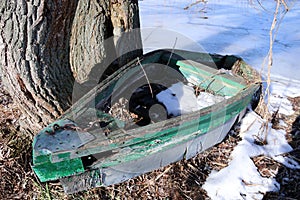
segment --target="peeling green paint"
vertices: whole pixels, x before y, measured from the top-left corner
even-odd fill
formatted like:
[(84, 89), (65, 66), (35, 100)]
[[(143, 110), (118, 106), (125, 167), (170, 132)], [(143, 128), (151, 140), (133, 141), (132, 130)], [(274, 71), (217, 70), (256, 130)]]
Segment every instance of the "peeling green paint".
[[(136, 128), (129, 130), (124, 130), (126, 123), (94, 108), (98, 102), (111, 95), (118, 81), (123, 76), (131, 73), (126, 73), (140, 65), (136, 60), (121, 68), (80, 100), (57, 121), (51, 124), (41, 131), (35, 138), (33, 144), (33, 169), (42, 182), (52, 180), (56, 180), (65, 177), (70, 177), (64, 181), (71, 182), (77, 179), (72, 177), (90, 177), (90, 179), (95, 181), (87, 187), (101, 186), (106, 177), (102, 177), (102, 170), (106, 170), (110, 168), (114, 168), (124, 164), (144, 159), (150, 156), (162, 153), (183, 144), (209, 134), (214, 130), (235, 118), (240, 112), (244, 110), (251, 101), (253, 95), (259, 88), (259, 79), (256, 72), (239, 58), (234, 56), (228, 56), (212, 55), (201, 53), (176, 50), (158, 51), (149, 54), (140, 60), (141, 64), (154, 63), (160, 63), (164, 64), (169, 63), (170, 67), (177, 69), (187, 78), (196, 77), (199, 86), (212, 92), (219, 95), (231, 97), (221, 102), (189, 114), (180, 116), (145, 126)], [(80, 122), (83, 113), (88, 114), (93, 111), (98, 120), (111, 121), (107, 127), (111, 131), (107, 137), (102, 130), (97, 132), (97, 130), (90, 134), (95, 137), (92, 141), (87, 135), (86, 140), (76, 148), (62, 149), (58, 151), (40, 148), (38, 143), (41, 138), (46, 139), (53, 136), (46, 133), (53, 131), (53, 125), (64, 126), (68, 119), (75, 119)], [(237, 67), (236, 74), (237, 78), (227, 74), (218, 73), (218, 69), (223, 67), (227, 69), (233, 66)], [(91, 156), (98, 155), (97, 160), (87, 166), (83, 161), (83, 157)], [(184, 149), (181, 156), (186, 157), (187, 149)], [(72, 136), (69, 142), (72, 145)], [(200, 64), (195, 62), (201, 60)], [(114, 175), (116, 176), (124, 177), (121, 175)], [(78, 134), (74, 129), (74, 133)]]
[(77, 174), (84, 172), (84, 168), (82, 162), (80, 158), (76, 158), (78, 159), (73, 159), (60, 162), (56, 163), (49, 162), (36, 165), (33, 166), (33, 169), (36, 174), (39, 178), (41, 182), (45, 182), (47, 181), (60, 179), (60, 178)]

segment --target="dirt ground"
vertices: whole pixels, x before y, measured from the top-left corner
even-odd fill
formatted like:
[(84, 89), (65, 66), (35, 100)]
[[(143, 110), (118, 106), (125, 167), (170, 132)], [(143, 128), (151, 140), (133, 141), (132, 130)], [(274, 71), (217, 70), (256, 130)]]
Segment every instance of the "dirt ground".
[[(0, 80), (0, 178), (0, 199), (126, 199), (209, 199), (206, 193), (201, 187), (212, 170), (219, 170), (227, 166), (231, 152), (240, 140), (239, 134), (239, 125), (237, 124), (222, 143), (210, 149), (187, 161), (183, 160), (119, 184), (107, 187), (98, 188), (72, 195), (65, 195), (62, 188), (58, 182), (42, 183), (36, 178), (30, 166), (32, 149), (31, 145), (33, 136), (21, 132), (19, 126), (19, 121), (20, 113), (14, 104), (11, 98), (3, 88)], [(272, 192), (265, 194), (264, 199), (300, 199), (300, 170), (292, 170), (285, 167), (270, 158), (263, 156), (252, 158), (262, 176), (267, 177), (275, 177), (281, 186), (280, 192)], [(300, 97), (298, 98), (290, 98), (297, 112), (292, 116), (278, 116), (274, 119), (282, 119), (289, 125), (286, 129), (288, 134), (287, 137), (294, 150), (286, 155), (292, 157), (300, 163)], [(277, 125), (274, 120), (274, 127)]]

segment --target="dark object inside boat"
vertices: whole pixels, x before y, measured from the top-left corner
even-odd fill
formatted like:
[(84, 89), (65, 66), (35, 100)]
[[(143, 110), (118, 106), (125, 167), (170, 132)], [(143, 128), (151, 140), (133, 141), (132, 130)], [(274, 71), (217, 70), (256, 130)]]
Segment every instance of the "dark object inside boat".
[(129, 111), (139, 116), (141, 119), (136, 122), (137, 125), (142, 126), (150, 124), (152, 122), (157, 122), (165, 120), (168, 118), (167, 113), (166, 107), (161, 103), (157, 100), (156, 95), (167, 88), (165, 86), (158, 84), (152, 84), (148, 85), (144, 85), (138, 88), (132, 95), (129, 102)]
[(127, 123), (126, 130), (133, 125), (144, 126), (171, 118), (173, 116), (168, 116), (166, 106), (157, 100), (156, 95), (176, 83), (180, 82), (187, 83), (187, 81), (183, 74), (178, 69), (178, 67), (171, 68), (165, 65), (157, 63), (152, 63), (141, 66), (129, 73), (131, 73), (128, 78), (122, 80), (116, 85), (112, 94), (107, 98), (101, 100), (96, 106), (96, 108), (113, 116), (114, 117)]

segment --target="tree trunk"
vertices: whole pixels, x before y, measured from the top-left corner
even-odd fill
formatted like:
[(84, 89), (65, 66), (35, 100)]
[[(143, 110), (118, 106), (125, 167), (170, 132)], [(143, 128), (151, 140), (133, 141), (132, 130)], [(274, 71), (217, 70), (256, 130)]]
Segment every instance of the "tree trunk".
[(77, 82), (83, 83), (89, 80), (89, 84), (97, 84), (105, 71), (114, 64), (121, 66), (136, 57), (142, 55), (142, 46), (140, 33), (139, 29), (140, 25), (138, 11), (138, 0), (114, 0), (108, 1), (86, 0), (81, 0), (78, 5), (72, 29), (71, 45), (71, 66), (76, 78)]
[[(91, 78), (90, 74), (96, 63), (101, 63), (100, 68), (110, 63), (116, 57), (117, 53), (113, 39), (107, 43), (103, 41), (112, 36), (115, 31), (111, 16), (112, 3), (106, 1), (88, 0), (63, 0), (59, 1), (55, 0), (6, 0), (0, 4), (0, 70), (3, 82), (10, 94), (18, 105), (23, 114), (23, 127), (34, 133), (51, 122), (65, 111), (71, 104), (71, 100), (73, 89), (74, 77), (81, 82), (85, 81)], [(139, 26), (138, 15), (137, 0), (132, 1), (126, 0), (119, 3), (124, 11), (126, 19), (128, 18), (128, 24), (136, 24), (131, 26), (128, 25), (123, 32)], [(140, 35), (136, 34), (134, 44), (137, 40), (140, 48)], [(137, 56), (141, 54), (141, 50), (134, 55)], [(109, 52), (116, 52), (112, 54)]]
[(138, 0), (130, 0), (126, 1), (118, 0), (112, 0), (111, 11), (111, 18), (114, 29), (113, 28), (114, 39), (114, 43), (116, 47), (116, 54), (118, 61), (119, 66), (121, 66), (133, 59), (142, 54), (142, 45), (140, 32), (139, 28), (140, 28), (138, 5)]
[(93, 67), (98, 63), (102, 63), (109, 59), (108, 56), (115, 57), (115, 48), (112, 40), (108, 40), (113, 36), (113, 28), (111, 22), (109, 13), (110, 13), (109, 1), (85, 0), (80, 0), (78, 4), (77, 10), (75, 15), (74, 22), (72, 29), (70, 57), (71, 58), (70, 63), (76, 79), (79, 83), (83, 83), (92, 78), (89, 75)]
[(23, 126), (31, 130), (36, 131), (56, 118), (65, 110), (69, 107), (71, 101), (70, 96), (71, 96), (74, 79), (69, 64), (69, 51), (70, 29), (77, 4), (75, 0), (55, 1), (50, 1), (42, 0), (38, 1), (12, 0), (6, 0), (0, 4), (1, 15), (0, 24), (1, 28), (0, 39), (1, 46), (0, 50), (1, 60), (1, 71), (4, 84), (24, 115)]

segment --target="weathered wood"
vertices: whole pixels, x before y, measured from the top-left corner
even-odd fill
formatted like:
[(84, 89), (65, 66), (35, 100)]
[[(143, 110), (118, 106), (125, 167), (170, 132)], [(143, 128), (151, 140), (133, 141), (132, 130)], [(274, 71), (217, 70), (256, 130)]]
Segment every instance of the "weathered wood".
[(23, 126), (31, 130), (37, 130), (56, 118), (65, 110), (70, 106), (70, 99), (72, 91), (74, 79), (69, 64), (69, 43), (72, 23), (77, 5), (77, 1), (71, 0), (56, 1), (36, 0), (27, 1), (23, 0), (17, 1), (6, 1), (1, 2), (0, 9), (0, 47), (1, 73), (4, 84), (24, 115), (23, 120)]
[[(210, 55), (180, 50), (172, 50), (172, 54), (167, 50), (159, 50), (143, 56), (139, 62), (131, 62), (118, 70), (96, 88), (88, 93), (81, 99), (59, 120), (43, 129), (35, 138), (33, 144), (33, 168), (41, 182), (60, 179), (66, 193), (71, 193), (94, 187), (118, 183), (181, 159), (188, 159), (223, 140), (232, 125), (244, 115), (248, 105), (253, 100), (253, 95), (260, 87), (260, 83), (250, 80), (259, 80), (259, 75), (239, 58), (233, 56), (229, 56), (232, 60), (231, 67), (241, 68), (233, 71), (233, 75), (223, 76), (224, 74), (218, 74), (216, 70), (224, 67), (224, 63), (219, 60), (226, 60), (228, 56)], [(113, 98), (122, 99), (127, 93), (122, 91), (124, 85), (130, 85), (130, 81), (137, 82), (143, 73), (138, 73), (141, 65), (150, 77), (152, 70), (147, 71), (147, 65), (162, 66), (157, 63), (166, 63), (166, 57), (170, 68), (180, 70), (187, 80), (194, 78), (201, 87), (202, 80), (213, 75), (216, 79), (220, 76), (228, 89), (224, 90), (223, 96), (231, 97), (220, 102), (190, 113), (143, 126), (134, 126), (130, 129), (126, 129), (127, 122), (121, 123), (122, 121), (96, 108), (97, 103), (106, 99), (111, 102)], [(183, 56), (190, 60), (196, 53), (198, 60), (194, 62), (182, 62)], [(64, 141), (58, 139), (63, 135), (67, 135), (69, 147)], [(210, 64), (206, 66), (201, 65), (202, 61), (206, 62), (209, 55)], [(220, 89), (212, 87), (212, 92), (216, 93)], [(177, 78), (165, 72), (165, 75), (172, 77), (178, 82)], [(115, 97), (111, 94), (119, 90), (121, 91)], [(76, 122), (86, 121), (82, 126)], [(95, 137), (90, 142), (90, 135)], [(164, 83), (163, 78), (158, 81)], [(248, 81), (239, 81), (244, 78)], [(227, 85), (232, 82), (232, 87)], [(78, 140), (82, 135), (82, 141)], [(52, 142), (54, 139), (60, 142)], [(162, 70), (167, 72), (170, 70)]]

